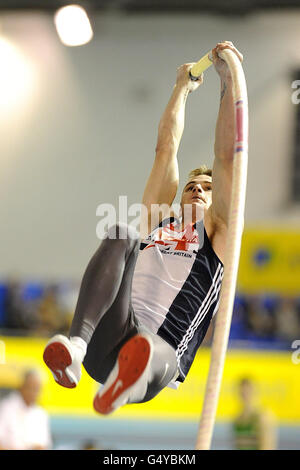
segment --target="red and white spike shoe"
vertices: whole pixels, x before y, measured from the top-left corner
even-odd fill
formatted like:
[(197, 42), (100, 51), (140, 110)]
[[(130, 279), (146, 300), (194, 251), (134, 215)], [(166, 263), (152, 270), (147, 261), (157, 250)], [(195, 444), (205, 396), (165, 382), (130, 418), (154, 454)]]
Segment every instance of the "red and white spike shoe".
[(153, 348), (151, 339), (146, 335), (136, 335), (126, 342), (120, 350), (115, 366), (104, 384), (96, 395), (93, 402), (94, 408), (98, 413), (105, 414), (111, 413), (128, 402), (130, 395), (136, 387), (145, 386), (145, 393), (147, 385), (146, 376), (151, 361)]
[(43, 359), (45, 363), (51, 371), (56, 382), (63, 387), (72, 388), (76, 387), (81, 377), (81, 365), (83, 360), (84, 354), (83, 350), (80, 348), (64, 335), (55, 335), (46, 345), (43, 355)]

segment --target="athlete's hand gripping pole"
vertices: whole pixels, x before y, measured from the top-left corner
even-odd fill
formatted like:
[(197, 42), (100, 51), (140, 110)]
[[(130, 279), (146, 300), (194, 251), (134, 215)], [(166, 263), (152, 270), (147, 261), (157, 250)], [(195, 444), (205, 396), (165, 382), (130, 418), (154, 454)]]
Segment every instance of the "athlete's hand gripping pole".
[(212, 65), (213, 61), (212, 56), (212, 52), (210, 51), (205, 55), (196, 63), (194, 64), (189, 73), (190, 77), (191, 80), (196, 81), (198, 80), (203, 72)]

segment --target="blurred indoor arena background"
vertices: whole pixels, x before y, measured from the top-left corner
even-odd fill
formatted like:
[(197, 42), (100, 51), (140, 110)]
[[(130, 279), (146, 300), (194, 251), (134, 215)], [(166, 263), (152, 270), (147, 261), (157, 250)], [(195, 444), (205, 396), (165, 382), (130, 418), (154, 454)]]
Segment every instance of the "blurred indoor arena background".
[[(256, 401), (273, 419), (276, 437), (274, 443), (275, 449), (300, 449), (300, 109), (300, 46), (300, 1), (279, 1), (159, 0), (125, 0), (80, 2), (89, 16), (93, 35), (80, 47), (68, 47), (60, 38), (53, 19), (56, 9), (68, 3), (58, 0), (0, 0), (0, 123), (1, 127), (0, 190), (1, 237), (0, 250), (0, 399), (19, 386), (23, 372), (29, 368), (39, 369), (43, 382), (40, 403), (49, 415), (54, 449), (194, 449), (209, 364), (210, 331), (184, 384), (176, 391), (167, 389), (148, 404), (127, 406), (109, 417), (97, 416), (92, 407), (93, 396), (98, 387), (86, 374), (75, 391), (57, 386), (41, 359), (46, 340), (56, 332), (67, 332), (72, 318), (80, 280), (88, 260), (99, 243), (97, 228), (102, 214), (97, 208), (103, 203), (112, 204), (119, 216), (119, 195), (127, 196), (127, 207), (140, 202), (145, 182), (153, 162), (159, 119), (173, 87), (177, 67), (183, 63), (196, 61), (221, 40), (231, 40), (244, 55), (243, 66), (247, 82), (250, 114), (249, 163), (245, 223), (235, 304), (212, 449), (235, 449), (233, 423), (240, 410), (239, 381), (245, 377), (254, 384)], [(212, 164), (215, 125), (219, 103), (219, 79), (212, 68), (205, 73), (203, 87), (188, 100), (185, 130), (179, 154), (182, 184), (190, 169), (202, 163)]]

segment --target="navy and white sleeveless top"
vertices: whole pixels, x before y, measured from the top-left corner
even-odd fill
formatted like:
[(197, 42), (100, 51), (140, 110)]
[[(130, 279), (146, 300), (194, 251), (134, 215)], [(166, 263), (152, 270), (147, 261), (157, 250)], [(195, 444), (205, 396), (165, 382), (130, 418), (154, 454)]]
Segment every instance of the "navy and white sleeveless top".
[(223, 276), (223, 265), (213, 250), (202, 221), (189, 225), (182, 231), (179, 219), (169, 218), (163, 220), (140, 245), (140, 249), (136, 264), (132, 286), (132, 303), (134, 311), (139, 321), (152, 332), (159, 335), (175, 349), (176, 353), (179, 375), (176, 381), (183, 382), (191, 366), (197, 351), (204, 338), (212, 318), (218, 309), (221, 284)]

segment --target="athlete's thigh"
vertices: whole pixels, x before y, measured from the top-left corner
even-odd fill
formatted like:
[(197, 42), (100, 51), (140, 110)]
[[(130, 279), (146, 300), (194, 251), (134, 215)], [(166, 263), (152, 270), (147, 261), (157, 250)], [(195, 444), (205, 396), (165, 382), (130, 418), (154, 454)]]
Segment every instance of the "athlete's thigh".
[[(101, 374), (101, 381), (108, 374), (113, 366), (119, 351), (123, 344), (132, 336), (137, 333), (137, 322), (131, 304), (131, 290), (133, 274), (138, 251), (138, 246), (137, 244), (127, 262), (120, 287), (116, 298), (97, 326), (89, 344), (84, 362), (84, 366), (92, 377), (99, 381), (99, 377)], [(97, 375), (98, 379), (94, 376)]]

